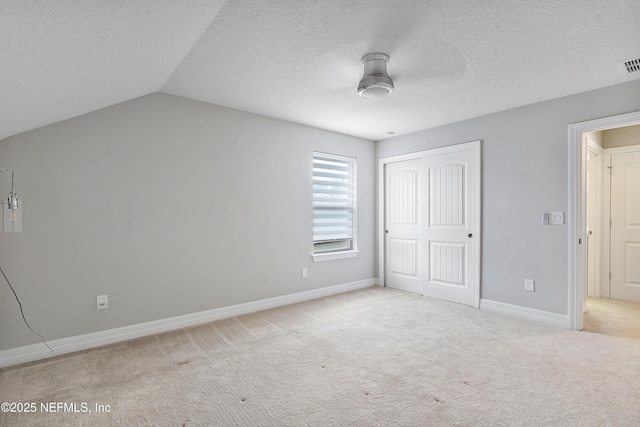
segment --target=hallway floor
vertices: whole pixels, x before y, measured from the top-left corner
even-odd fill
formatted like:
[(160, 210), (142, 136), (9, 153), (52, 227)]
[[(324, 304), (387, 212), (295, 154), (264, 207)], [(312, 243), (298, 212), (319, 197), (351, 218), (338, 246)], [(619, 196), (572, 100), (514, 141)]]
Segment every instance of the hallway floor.
[(587, 312), (583, 315), (584, 322), (583, 326), (586, 331), (608, 335), (640, 338), (640, 303), (613, 299), (597, 298), (593, 298), (589, 297), (587, 303)]

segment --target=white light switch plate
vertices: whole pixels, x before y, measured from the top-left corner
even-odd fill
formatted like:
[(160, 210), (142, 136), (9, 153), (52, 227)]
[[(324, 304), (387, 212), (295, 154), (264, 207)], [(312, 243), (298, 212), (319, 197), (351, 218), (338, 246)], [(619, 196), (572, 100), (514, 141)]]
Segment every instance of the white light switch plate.
[(549, 212), (549, 224), (551, 225), (555, 225), (564, 224), (564, 212)]

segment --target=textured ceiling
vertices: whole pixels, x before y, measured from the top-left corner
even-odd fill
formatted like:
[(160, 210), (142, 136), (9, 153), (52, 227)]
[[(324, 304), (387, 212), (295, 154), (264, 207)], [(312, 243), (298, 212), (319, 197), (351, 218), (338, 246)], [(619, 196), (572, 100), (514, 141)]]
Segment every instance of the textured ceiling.
[[(150, 93), (160, 91), (374, 140), (385, 139), (389, 131), (398, 135), (558, 97), (639, 79), (640, 72), (628, 75), (619, 62), (640, 56), (640, 0), (431, 0), (227, 0), (51, 0), (47, 1), (1, 0), (0, 11), (0, 138), (72, 117)], [(382, 51), (392, 56), (387, 68), (397, 88), (389, 97), (377, 100), (362, 99), (355, 92), (362, 73), (360, 58), (370, 51)]]

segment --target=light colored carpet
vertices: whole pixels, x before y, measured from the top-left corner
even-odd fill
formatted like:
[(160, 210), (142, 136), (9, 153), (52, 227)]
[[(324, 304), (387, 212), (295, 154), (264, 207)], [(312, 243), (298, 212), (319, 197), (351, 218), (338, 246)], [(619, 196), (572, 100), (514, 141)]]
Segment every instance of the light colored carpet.
[(587, 303), (587, 311), (583, 317), (583, 327), (585, 331), (593, 332), (608, 335), (640, 338), (640, 303), (613, 299), (595, 298), (589, 297)]
[[(45, 402), (86, 403), (91, 413), (56, 413), (0, 414), (1, 426), (137, 426), (417, 426), (638, 426), (640, 422), (640, 340), (636, 339), (570, 331), (498, 315), (405, 292), (375, 287), (63, 356), (0, 371), (0, 402)], [(95, 413), (95, 404), (110, 405), (109, 413)]]

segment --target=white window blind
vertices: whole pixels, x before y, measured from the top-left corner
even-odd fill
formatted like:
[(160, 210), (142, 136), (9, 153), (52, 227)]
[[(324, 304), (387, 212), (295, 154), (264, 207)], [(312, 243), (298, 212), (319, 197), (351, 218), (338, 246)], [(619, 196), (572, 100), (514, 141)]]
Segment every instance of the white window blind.
[(313, 158), (313, 231), (314, 253), (350, 250), (355, 249), (356, 227), (356, 159), (347, 157), (315, 152)]

